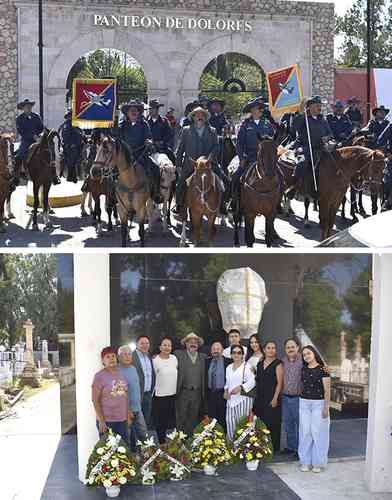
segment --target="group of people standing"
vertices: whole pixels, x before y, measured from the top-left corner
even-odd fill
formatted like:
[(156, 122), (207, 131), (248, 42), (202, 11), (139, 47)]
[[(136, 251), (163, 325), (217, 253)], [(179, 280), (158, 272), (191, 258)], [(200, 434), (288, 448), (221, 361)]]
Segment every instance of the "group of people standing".
[[(190, 436), (204, 415), (217, 419), (231, 441), (240, 418), (253, 413), (263, 421), (270, 430), (274, 451), (298, 456), (302, 471), (320, 472), (328, 461), (329, 437), (330, 375), (322, 359), (313, 346), (300, 347), (295, 337), (287, 339), (284, 344), (284, 357), (280, 360), (277, 356), (277, 344), (271, 340), (262, 345), (257, 335), (250, 336), (248, 347), (242, 345), (240, 332), (234, 329), (229, 332), (229, 346), (225, 348), (219, 340), (211, 344), (208, 354), (203, 351), (203, 339), (192, 332), (180, 341), (184, 348), (173, 352), (173, 340), (166, 336), (160, 342), (158, 355), (150, 356), (150, 339), (144, 334), (137, 339), (136, 349), (133, 353), (128, 345), (121, 346), (117, 352), (111, 347), (106, 347), (101, 353), (103, 368), (95, 375), (92, 387), (92, 398), (96, 414), (97, 425), (100, 435), (111, 428), (122, 436), (134, 451), (137, 440), (143, 440), (151, 431), (156, 431), (160, 443), (165, 442), (167, 431), (176, 427)], [(288, 446), (281, 451), (282, 420)]]

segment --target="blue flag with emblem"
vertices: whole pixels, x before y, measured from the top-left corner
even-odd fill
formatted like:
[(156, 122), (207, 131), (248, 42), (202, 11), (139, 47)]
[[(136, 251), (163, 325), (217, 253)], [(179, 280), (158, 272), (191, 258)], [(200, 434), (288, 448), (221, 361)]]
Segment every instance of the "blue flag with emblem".
[(301, 79), (299, 68), (297, 64), (281, 69), (268, 72), (266, 76), (269, 94), (269, 104), (271, 113), (277, 115), (285, 113), (298, 111), (303, 97)]
[(112, 127), (115, 119), (116, 103), (117, 98), (116, 93), (116, 79), (73, 79), (73, 85), (72, 108), (72, 126), (79, 127), (84, 129), (99, 128), (105, 128)]

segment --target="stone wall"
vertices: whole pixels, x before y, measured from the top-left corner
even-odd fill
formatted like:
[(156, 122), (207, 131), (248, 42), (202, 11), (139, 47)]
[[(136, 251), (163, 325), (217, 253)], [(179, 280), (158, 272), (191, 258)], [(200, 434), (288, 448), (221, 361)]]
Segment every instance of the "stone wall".
[(0, 132), (9, 131), (13, 130), (15, 125), (17, 93), (17, 17), (15, 8), (10, 0), (0, 0)]

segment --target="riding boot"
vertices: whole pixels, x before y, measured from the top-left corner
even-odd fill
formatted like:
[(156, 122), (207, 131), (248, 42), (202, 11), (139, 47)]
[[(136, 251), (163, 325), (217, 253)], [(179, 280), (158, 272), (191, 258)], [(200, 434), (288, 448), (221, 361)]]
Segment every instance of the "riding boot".
[(172, 210), (174, 214), (179, 215), (183, 212), (184, 208), (186, 190), (186, 186), (185, 182), (180, 181), (177, 186), (176, 191), (175, 198), (176, 196), (176, 207)]

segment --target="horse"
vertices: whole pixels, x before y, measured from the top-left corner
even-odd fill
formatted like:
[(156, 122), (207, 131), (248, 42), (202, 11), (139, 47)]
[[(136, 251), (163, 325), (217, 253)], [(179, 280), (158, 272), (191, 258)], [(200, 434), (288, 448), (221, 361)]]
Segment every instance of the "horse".
[(220, 164), (222, 168), (226, 175), (228, 174), (228, 168), (233, 159), (236, 155), (236, 149), (231, 136), (230, 131), (230, 127), (226, 126), (223, 130), (223, 134), (221, 140), (221, 155)]
[(278, 156), (278, 146), (280, 143), (280, 135), (278, 130), (273, 138), (268, 137), (258, 138), (257, 155), (257, 159), (255, 163), (247, 172), (241, 183), (239, 208), (234, 214), (234, 246), (240, 247), (239, 234), (239, 227), (244, 216), (245, 221), (245, 240), (247, 247), (252, 247), (255, 241), (254, 230), (255, 217), (259, 215), (264, 215), (266, 223), (265, 240), (267, 247), (271, 247), (275, 236), (274, 222), (282, 196), (282, 185), (280, 176), (276, 167)]
[(6, 204), (8, 215), (7, 219), (13, 218), (10, 208), (11, 186), (11, 175), (10, 168), (12, 155), (11, 150), (11, 141), (12, 137), (11, 134), (0, 134), (0, 233), (6, 232), (6, 227), (4, 223), (5, 218), (4, 215), (4, 209)]
[(163, 199), (162, 212), (162, 220), (164, 233), (168, 233), (168, 229), (171, 225), (170, 212), (170, 206), (175, 191), (176, 175), (176, 167), (166, 153), (155, 153), (150, 156), (151, 160), (157, 164), (160, 170), (160, 193)]
[(89, 210), (91, 215), (92, 215), (94, 211), (92, 205), (92, 196), (91, 191), (88, 191), (88, 180), (90, 173), (91, 168), (93, 163), (96, 156), (97, 148), (96, 144), (91, 139), (86, 137), (84, 143), (82, 147), (81, 162), (80, 166), (81, 170), (80, 174), (85, 180), (85, 185), (83, 190), (80, 208), (81, 210), (81, 217), (87, 217), (88, 215), (85, 208), (86, 201), (87, 201)]
[(201, 240), (201, 225), (203, 216), (206, 216), (208, 221), (208, 244), (211, 245), (216, 233), (215, 221), (220, 209), (221, 199), (224, 189), (221, 185), (221, 181), (212, 169), (212, 160), (203, 156), (195, 160), (191, 158), (191, 162), (194, 168), (194, 172), (187, 180), (188, 187), (185, 202), (185, 209), (182, 215), (182, 226), (180, 246), (185, 246), (186, 242), (187, 207), (189, 210), (192, 229), (192, 238), (196, 246), (200, 246)]
[(122, 247), (126, 247), (127, 241), (129, 237), (129, 220), (136, 219), (139, 224), (139, 228), (140, 246), (145, 247), (145, 236), (144, 225), (147, 213), (147, 203), (150, 198), (150, 188), (147, 176), (142, 165), (136, 161), (129, 147), (123, 140), (117, 138), (105, 137), (98, 149), (94, 165), (99, 165), (104, 168), (112, 168), (117, 167), (118, 171), (118, 179), (115, 184), (115, 194), (117, 203), (117, 207), (121, 223), (121, 239)]
[(25, 164), (33, 185), (34, 204), (32, 218), (33, 223), (31, 228), (35, 231), (38, 231), (37, 215), (40, 202), (39, 197), (39, 193), (41, 186), (43, 189), (43, 216), (46, 229), (51, 229), (51, 224), (49, 214), (49, 192), (55, 172), (56, 158), (54, 139), (56, 136), (59, 141), (58, 131), (50, 130), (45, 128), (37, 142), (31, 145), (28, 152)]
[[(350, 184), (352, 177), (359, 174), (363, 179), (368, 181), (370, 185), (379, 183), (382, 178), (383, 167), (385, 158), (382, 152), (373, 150), (359, 146), (349, 146), (340, 148), (331, 153), (322, 152), (318, 166), (319, 171), (318, 186), (318, 195), (314, 189), (313, 173), (308, 171), (298, 187), (298, 191), (305, 197), (318, 199), (321, 231), (323, 240), (331, 236), (333, 227), (338, 209)], [(291, 171), (285, 168), (280, 165), (283, 176), (285, 187), (288, 187)]]

